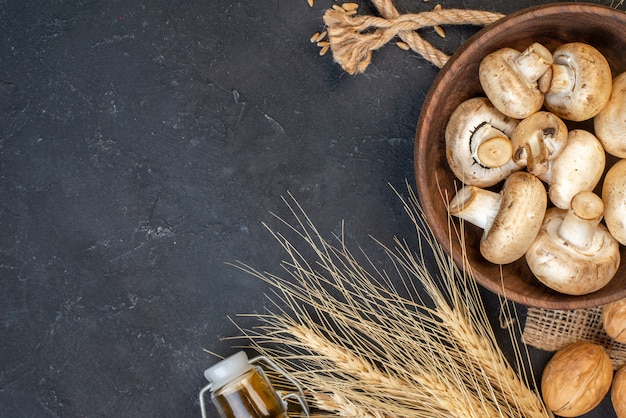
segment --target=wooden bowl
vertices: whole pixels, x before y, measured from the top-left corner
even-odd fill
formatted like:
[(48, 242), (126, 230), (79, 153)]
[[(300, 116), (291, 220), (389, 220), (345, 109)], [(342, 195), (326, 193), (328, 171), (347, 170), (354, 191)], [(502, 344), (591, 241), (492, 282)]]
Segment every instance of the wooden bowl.
[[(479, 63), (484, 56), (503, 47), (512, 47), (521, 51), (534, 42), (540, 42), (551, 51), (561, 44), (575, 41), (588, 43), (603, 53), (611, 66), (614, 76), (626, 70), (626, 13), (604, 6), (580, 3), (556, 3), (526, 9), (509, 15), (481, 30), (466, 42), (451, 58), (437, 76), (424, 103), (417, 126), (414, 158), (417, 189), (426, 218), (436, 237), (459, 266), (462, 262), (462, 251), (458, 239), (450, 240), (450, 228), (444, 199), (449, 201), (461, 185), (449, 168), (446, 160), (444, 133), (449, 116), (460, 103), (472, 97), (484, 96), (478, 78)], [(482, 229), (465, 223), (466, 254), (476, 280), (487, 289), (523, 305), (553, 309), (574, 309), (598, 306), (626, 297), (626, 247), (620, 246), (622, 262), (616, 275), (607, 286), (591, 294), (580, 296), (565, 295), (549, 289), (537, 280), (528, 267), (524, 258), (510, 264), (499, 266), (486, 261), (480, 254), (479, 245)], [(570, 129), (582, 127), (593, 132), (590, 121), (574, 126), (570, 124)], [(607, 165), (616, 160), (608, 158)]]

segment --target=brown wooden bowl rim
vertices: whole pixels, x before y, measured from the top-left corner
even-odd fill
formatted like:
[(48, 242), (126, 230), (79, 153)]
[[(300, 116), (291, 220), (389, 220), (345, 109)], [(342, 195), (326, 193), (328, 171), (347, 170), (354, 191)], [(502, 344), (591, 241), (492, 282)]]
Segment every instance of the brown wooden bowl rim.
[[(616, 20), (623, 24), (626, 30), (626, 13), (607, 6), (589, 3), (566, 2), (541, 5), (523, 9), (510, 14), (482, 29), (467, 40), (451, 57), (435, 78), (421, 109), (427, 109), (435, 96), (441, 94), (441, 83), (449, 69), (455, 67), (458, 61), (464, 58), (465, 51), (473, 45), (479, 43), (488, 43), (487, 37), (494, 29), (507, 30), (514, 30), (517, 22), (525, 20), (530, 16), (535, 16), (539, 13), (543, 17), (560, 14), (566, 12), (590, 13)], [(494, 281), (485, 279), (479, 271), (473, 271), (476, 281), (491, 292), (504, 296), (508, 299), (521, 304), (534, 307), (549, 309), (579, 309), (600, 306), (622, 298), (626, 298), (626, 289), (607, 295), (600, 295), (596, 297), (592, 294), (581, 297), (563, 295), (563, 301), (547, 300), (541, 300), (534, 298), (529, 298), (522, 294), (508, 290), (499, 285)], [(414, 154), (414, 164), (417, 188), (421, 206), (428, 223), (436, 219), (435, 208), (432, 201), (423, 197), (427, 195), (427, 184), (420, 176), (420, 163), (425, 167), (432, 163), (421, 158), (420, 147), (421, 143), (420, 139), (428, 129), (424, 119), (425, 111), (421, 110), (416, 130)], [(451, 255), (458, 267), (466, 264), (459, 248), (452, 246), (449, 236), (431, 226), (435, 237), (445, 250), (447, 254)]]

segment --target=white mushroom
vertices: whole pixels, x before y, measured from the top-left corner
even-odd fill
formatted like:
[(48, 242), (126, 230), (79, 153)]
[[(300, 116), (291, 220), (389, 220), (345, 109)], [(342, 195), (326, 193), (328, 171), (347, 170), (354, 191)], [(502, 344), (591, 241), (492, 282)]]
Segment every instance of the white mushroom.
[(538, 176), (546, 173), (548, 169), (548, 163), (558, 157), (567, 144), (568, 136), (568, 131), (567, 127), (563, 121), (555, 115), (549, 112), (540, 111), (533, 114), (520, 122), (511, 136), (511, 141), (513, 148), (513, 161), (522, 167), (525, 166), (530, 173)]
[(594, 118), (594, 130), (596, 135), (608, 153), (619, 158), (626, 158), (626, 71), (613, 79), (612, 91), (608, 102), (605, 106)]
[(615, 163), (608, 171), (605, 176), (602, 189), (602, 197), (605, 207), (605, 213), (604, 217), (606, 226), (615, 239), (626, 246), (626, 159), (622, 159)]
[(447, 162), (456, 176), (465, 183), (481, 187), (491, 186), (503, 180), (513, 172), (521, 169), (511, 160), (512, 149), (509, 137), (519, 122), (510, 118), (497, 111), (491, 103), (483, 97), (469, 99), (463, 102), (454, 110), (447, 124), (445, 134)]
[(547, 197), (544, 185), (533, 175), (523, 171), (519, 171), (508, 177), (503, 186), (502, 191), (498, 193), (472, 186), (463, 186), (451, 201), (449, 207), (449, 213), (477, 226), (484, 230), (480, 244), (480, 251), (484, 258), (495, 264), (505, 264), (510, 263), (522, 257), (535, 238), (540, 227), (547, 207)]
[(548, 209), (542, 226), (535, 240), (528, 250), (525, 257), (529, 267), (538, 280), (554, 290), (571, 295), (583, 295), (599, 290), (611, 280), (617, 271), (620, 261), (619, 243), (613, 238), (601, 221), (604, 208), (600, 197), (591, 192), (581, 192), (574, 197), (568, 210), (553, 208)]
[(538, 80), (550, 66), (553, 62), (552, 53), (539, 43), (534, 43), (521, 53), (513, 48), (502, 48), (484, 57), (479, 65), (479, 77), (481, 85), (486, 95), (499, 111), (513, 118), (522, 119), (541, 109), (545, 98), (538, 85)]
[(543, 174), (537, 177), (549, 184), (549, 198), (554, 205), (562, 209), (568, 209), (573, 196), (582, 191), (592, 191), (600, 180), (606, 164), (606, 156), (601, 144), (594, 135), (585, 130), (577, 129), (569, 132), (567, 144), (558, 157), (548, 163), (548, 170)]
[(545, 93), (545, 105), (547, 109), (564, 119), (574, 121), (581, 121), (593, 118), (608, 102), (611, 92), (612, 75), (610, 67), (605, 57), (595, 48), (585, 43), (575, 42), (561, 45), (553, 53), (554, 62), (541, 78), (539, 82), (540, 89)]

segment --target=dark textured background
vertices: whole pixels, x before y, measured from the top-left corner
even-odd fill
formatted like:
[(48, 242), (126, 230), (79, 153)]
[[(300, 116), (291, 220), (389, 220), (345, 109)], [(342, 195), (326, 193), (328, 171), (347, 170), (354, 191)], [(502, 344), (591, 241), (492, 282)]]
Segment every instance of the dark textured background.
[[(387, 242), (395, 235), (411, 237), (410, 224), (388, 182), (402, 190), (406, 178), (413, 185), (413, 136), (420, 108), (437, 69), (420, 57), (390, 45), (375, 53), (372, 63), (364, 75), (349, 76), (308, 41), (311, 35), (322, 28), (322, 12), (335, 2), (318, 0), (311, 9), (305, 0), (249, 1), (32, 1), (0, 0), (0, 417), (199, 417), (197, 393), (205, 383), (201, 372), (217, 360), (202, 349), (225, 355), (233, 353), (236, 342), (221, 339), (240, 334), (229, 318), (241, 313), (260, 313), (267, 305), (265, 284), (225, 264), (238, 259), (260, 269), (275, 270), (284, 256), (261, 222), (281, 228), (269, 213), (288, 214), (280, 198), (291, 191), (327, 238), (340, 231), (344, 220), (347, 244), (376, 253), (368, 234)], [(440, 3), (446, 8), (472, 8), (508, 13), (543, 1), (450, 1)], [(448, 27), (445, 41), (426, 30), (423, 35), (450, 54), (478, 29), (471, 27)], [(395, 3), (403, 13), (430, 10), (435, 4), (406, 0)], [(589, 416), (612, 417), (609, 402)], [(546, 361), (547, 353), (533, 352), (538, 371)], [(495, 320), (498, 308), (493, 296), (485, 295)], [(238, 318), (241, 326), (255, 325), (251, 319)], [(373, 11), (366, 1), (361, 12)]]

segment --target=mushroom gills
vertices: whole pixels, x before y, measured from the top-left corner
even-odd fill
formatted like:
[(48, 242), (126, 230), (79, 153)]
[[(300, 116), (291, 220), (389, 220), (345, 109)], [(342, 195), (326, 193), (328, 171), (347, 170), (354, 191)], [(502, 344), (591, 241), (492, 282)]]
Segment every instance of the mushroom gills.
[(474, 160), (483, 167), (488, 168), (497, 168), (502, 167), (511, 161), (513, 153), (513, 147), (510, 140), (503, 131), (486, 122), (480, 125), (471, 133), (470, 146)]
[(509, 137), (519, 122), (502, 114), (484, 97), (475, 97), (462, 102), (453, 112), (446, 126), (445, 134), (446, 156), (448, 164), (456, 177), (466, 184), (482, 187), (492, 186), (502, 181), (512, 173), (521, 169), (512, 160), (512, 150)]

